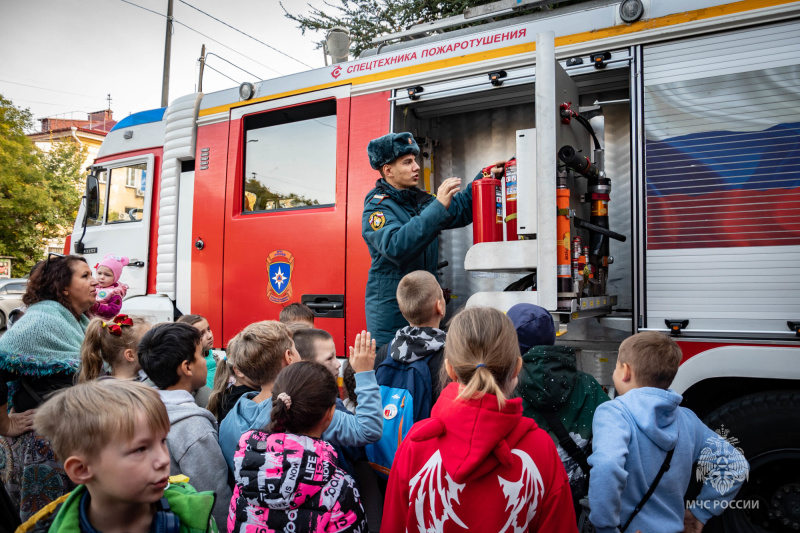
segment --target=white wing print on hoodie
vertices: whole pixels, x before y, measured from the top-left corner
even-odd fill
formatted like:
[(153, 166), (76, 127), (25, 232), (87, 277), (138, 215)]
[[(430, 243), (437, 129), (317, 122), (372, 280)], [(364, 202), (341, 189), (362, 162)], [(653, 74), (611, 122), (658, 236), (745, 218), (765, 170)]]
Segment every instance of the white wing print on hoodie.
[[(542, 499), (544, 494), (543, 481), (537, 466), (530, 456), (524, 451), (513, 448), (512, 453), (518, 456), (522, 463), (522, 472), (519, 480), (515, 482), (509, 481), (498, 476), (498, 480), (508, 501), (506, 510), (511, 509), (508, 521), (500, 530), (501, 533), (506, 531), (509, 527), (513, 527), (514, 533), (524, 533), (527, 529), (528, 525), (535, 515), (539, 503)], [(524, 523), (519, 524), (519, 516), (527, 504), (527, 510)]]
[[(459, 504), (458, 496), (467, 484), (455, 483), (443, 469), (440, 451), (437, 450), (415, 476), (409, 481), (410, 497), (413, 503), (419, 533), (433, 533), (443, 531), (443, 524), (450, 518), (463, 529), (470, 529), (455, 513), (454, 506)], [(519, 481), (509, 481), (498, 476), (498, 482), (508, 502), (506, 508), (509, 513), (508, 521), (499, 531), (503, 533), (511, 527), (515, 533), (521, 533), (527, 530), (528, 525), (535, 515), (539, 502), (543, 499), (544, 491), (542, 478), (537, 466), (529, 455), (522, 450), (515, 449), (511, 451), (520, 458), (522, 466)], [(524, 523), (520, 524), (520, 514), (524, 511)], [(437, 502), (441, 507), (441, 513), (438, 517)]]
[[(419, 533), (430, 533), (442, 531), (444, 522), (451, 519), (461, 527), (468, 529), (461, 519), (456, 515), (451, 502), (459, 503), (458, 494), (466, 485), (454, 482), (447, 473), (443, 472), (440, 452), (437, 450), (417, 474), (409, 481), (410, 495), (413, 501)], [(426, 503), (428, 504), (431, 523), (430, 527), (426, 527)], [(437, 501), (441, 503), (442, 512), (441, 516), (437, 516), (436, 505)], [(443, 487), (443, 478), (447, 485)]]

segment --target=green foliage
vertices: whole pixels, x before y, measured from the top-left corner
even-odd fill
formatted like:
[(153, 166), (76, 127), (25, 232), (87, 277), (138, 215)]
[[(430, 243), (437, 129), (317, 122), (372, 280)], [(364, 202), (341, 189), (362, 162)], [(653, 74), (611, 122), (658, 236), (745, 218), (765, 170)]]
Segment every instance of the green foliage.
[(257, 211), (308, 206), (319, 205), (319, 201), (315, 199), (314, 200), (292, 193), (287, 195), (274, 192), (253, 177), (246, 181), (245, 188), (246, 191), (255, 195), (256, 199), (255, 205), (253, 210)]
[(13, 276), (18, 277), (27, 273), (35, 262), (43, 257), (46, 240), (65, 235), (72, 226), (80, 200), (83, 177), (81, 167), (86, 155), (86, 149), (68, 141), (53, 144), (51, 151), (46, 153), (38, 149), (23, 132), (33, 124), (30, 111), (15, 107), (12, 102), (0, 95), (0, 254), (13, 257)]
[[(335, 26), (342, 26), (350, 31), (352, 57), (357, 57), (365, 50), (376, 47), (370, 42), (375, 36), (403, 31), (417, 24), (431, 22), (448, 17), (463, 14), (466, 9), (491, 3), (497, 0), (339, 0), (340, 5), (325, 1), (327, 8), (319, 9), (311, 6), (309, 16), (291, 14), (281, 2), (286, 17), (298, 23), (299, 28), (304, 35), (307, 30), (325, 32)], [(547, 10), (564, 5), (579, 3), (587, 0), (567, 0), (540, 8), (535, 8), (510, 15), (517, 16), (540, 10)]]
[(286, 17), (298, 23), (303, 35), (307, 30), (316, 31), (326, 31), (335, 26), (343, 26), (350, 31), (352, 56), (357, 57), (362, 51), (375, 47), (370, 41), (377, 35), (402, 31), (415, 24), (437, 20), (446, 17), (463, 13), (466, 8), (488, 3), (495, 0), (457, 0), (445, 1), (423, 0), (340, 0), (341, 6), (326, 2), (327, 9), (312, 8), (309, 16), (290, 14), (282, 4)]

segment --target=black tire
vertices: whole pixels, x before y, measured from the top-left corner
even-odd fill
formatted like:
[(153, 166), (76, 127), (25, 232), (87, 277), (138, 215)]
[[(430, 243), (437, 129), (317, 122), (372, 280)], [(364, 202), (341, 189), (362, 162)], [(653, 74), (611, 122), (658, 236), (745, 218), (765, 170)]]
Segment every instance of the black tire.
[(750, 464), (749, 477), (735, 498), (743, 504), (729, 508), (720, 516), (709, 521), (703, 532), (745, 533), (784, 532), (797, 531), (800, 526), (800, 434), (800, 391), (773, 391), (748, 395), (722, 405), (703, 420), (710, 428), (717, 430), (723, 427), (729, 431), (728, 436), (738, 439), (736, 446), (741, 448)]

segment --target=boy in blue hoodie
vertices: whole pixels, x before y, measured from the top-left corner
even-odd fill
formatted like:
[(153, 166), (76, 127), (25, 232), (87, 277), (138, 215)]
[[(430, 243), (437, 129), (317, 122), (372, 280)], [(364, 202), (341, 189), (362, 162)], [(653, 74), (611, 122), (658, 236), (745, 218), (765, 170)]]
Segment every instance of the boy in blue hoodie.
[[(272, 405), (272, 387), (280, 371), (287, 366), (301, 360), (294, 343), (292, 331), (285, 324), (275, 321), (262, 321), (247, 326), (228, 343), (227, 352), (228, 360), (250, 380), (259, 387), (261, 391), (244, 394), (220, 425), (219, 440), (221, 451), (229, 467), (233, 472), (233, 456), (240, 438), (246, 431), (265, 428), (269, 424)], [(351, 347), (349, 363), (356, 372), (356, 390), (359, 400), (355, 415), (336, 411), (329, 427), (322, 435), (322, 439), (336, 445), (358, 447), (377, 441), (382, 436), (383, 422), (379, 389), (372, 369), (375, 356), (375, 343), (366, 331), (356, 336), (355, 347)]]
[[(598, 407), (593, 420), (593, 452), (588, 461), (592, 468), (589, 487), (590, 519), (598, 533), (609, 533), (621, 531), (661, 470), (668, 452), (674, 450), (669, 466), (651, 496), (629, 524), (627, 530), (665, 533), (700, 532), (710, 516), (721, 514), (729, 501), (734, 498), (746, 477), (749, 467), (742, 454), (727, 441), (704, 425), (691, 410), (679, 406), (683, 397), (668, 388), (677, 373), (682, 357), (681, 349), (674, 340), (659, 332), (643, 332), (628, 338), (620, 346), (616, 368), (613, 375), (617, 398)], [(726, 483), (706, 482), (690, 511), (685, 509), (684, 495), (694, 471), (691, 466), (698, 460), (712, 467)]]

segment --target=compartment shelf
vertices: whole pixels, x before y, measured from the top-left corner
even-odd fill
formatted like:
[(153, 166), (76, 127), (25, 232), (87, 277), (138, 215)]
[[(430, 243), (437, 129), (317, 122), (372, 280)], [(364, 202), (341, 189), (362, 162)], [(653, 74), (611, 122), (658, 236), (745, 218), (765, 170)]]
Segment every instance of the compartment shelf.
[(507, 241), (480, 243), (473, 245), (467, 252), (465, 258), (465, 270), (470, 271), (501, 272), (512, 273), (537, 270), (538, 242), (533, 239), (529, 240)]

